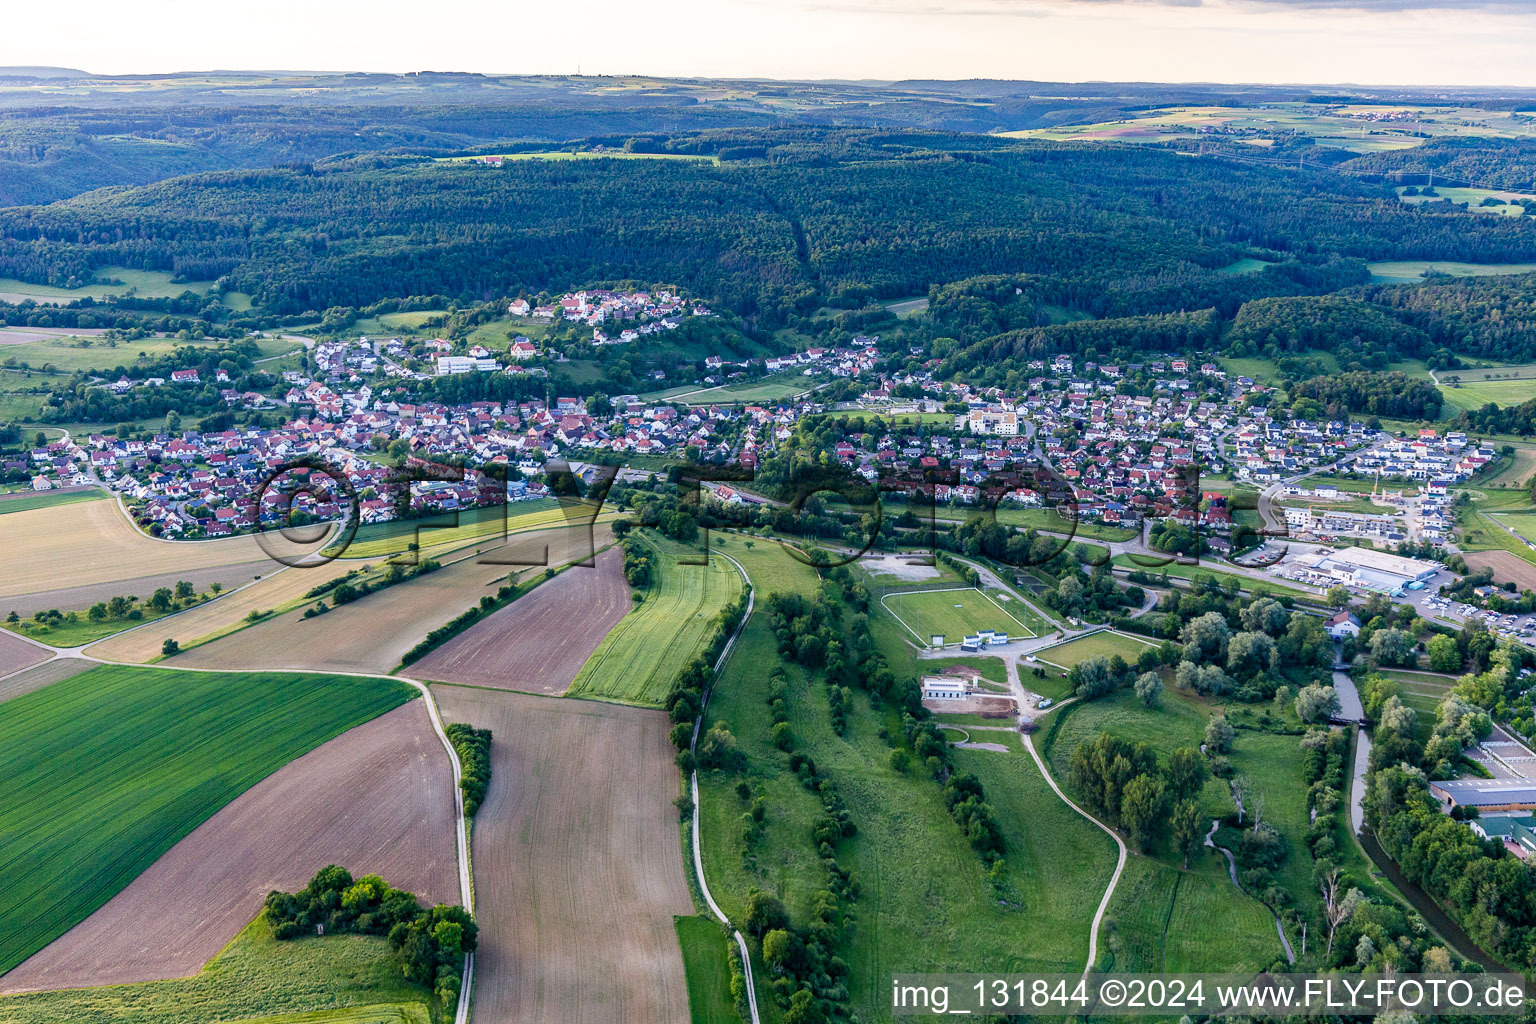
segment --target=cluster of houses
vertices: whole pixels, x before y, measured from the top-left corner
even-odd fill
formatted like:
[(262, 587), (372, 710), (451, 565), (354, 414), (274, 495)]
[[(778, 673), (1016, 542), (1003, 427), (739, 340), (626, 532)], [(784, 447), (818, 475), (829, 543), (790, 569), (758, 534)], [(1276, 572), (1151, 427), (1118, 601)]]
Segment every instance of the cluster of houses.
[[(836, 449), (839, 459), (871, 475), (883, 467), (959, 469), (960, 483), (938, 488), (937, 499), (969, 504), (986, 492), (989, 475), (1032, 456), (1042, 456), (1073, 490), (1079, 517), (1126, 524), (1159, 517), (1220, 528), (1232, 525), (1232, 513), (1221, 493), (1196, 497), (1199, 473), (1230, 472), (1235, 479), (1261, 483), (1329, 463), (1368, 444), (1374, 433), (1359, 425), (1272, 419), (1265, 408), (1267, 388), (1246, 378), (1232, 379), (1216, 365), (1177, 358), (1125, 365), (1083, 362), (1062, 355), (1025, 364), (1037, 374), (1010, 391), (935, 380), (929, 372), (894, 374), (862, 393), (861, 405), (870, 410), (910, 413), (965, 406), (954, 418), (954, 436), (880, 436), (871, 450), (861, 451), (851, 442)], [(1007, 497), (1028, 506), (1044, 499), (1027, 488)], [(1130, 378), (1140, 386), (1121, 387)]]
[[(101, 483), (122, 494), (135, 515), (158, 534), (177, 537), (223, 536), (286, 517), (288, 503), (269, 493), (270, 509), (257, 508), (256, 496), (275, 472), (303, 457), (320, 458), (330, 474), (343, 477), (358, 496), (362, 522), (385, 521), (399, 513), (389, 470), (377, 457), (382, 446), (427, 463), (467, 456), (471, 466), (516, 466), (518, 476), (537, 478), (551, 458), (576, 460), (603, 452), (678, 457), (693, 447), (701, 458), (733, 459), (755, 466), (760, 446), (784, 441), (804, 407), (686, 407), (644, 402), (632, 394), (614, 397), (611, 412), (594, 417), (583, 399), (571, 396), (515, 403), (475, 402), (460, 406), (405, 400), (403, 389), (365, 384), (338, 393), (327, 383), (298, 377), (284, 396), (294, 418), (280, 429), (251, 427), (204, 433), (191, 430), (144, 439), (97, 434), (55, 441), (5, 465), (10, 471), (30, 474), (34, 490)], [(481, 475), (469, 471), (461, 479), (412, 484), (411, 507), (448, 511), (502, 500)], [(299, 494), (292, 507), (322, 520), (346, 514), (340, 503)], [(506, 492), (512, 500), (546, 495), (543, 483), (513, 479)]]
[(580, 323), (593, 328), (593, 344), (600, 345), (629, 343), (651, 333), (676, 329), (686, 316), (714, 316), (713, 312), (701, 302), (688, 300), (668, 289), (618, 291), (594, 289), (563, 294), (549, 304), (535, 305), (525, 298), (514, 299), (508, 306), (509, 315), (549, 321), (560, 320)]
[[(869, 382), (855, 406), (868, 413), (955, 412), (952, 428), (932, 425), (848, 436), (829, 454), (865, 478), (942, 469), (950, 472), (932, 493), (939, 503), (973, 504), (998, 491), (1010, 471), (1045, 460), (1055, 472), (1057, 493), (1041, 493), (1041, 485), (1015, 487), (1006, 498), (1024, 506), (1075, 503), (1079, 518), (1129, 525), (1160, 518), (1224, 530), (1234, 521), (1224, 493), (1199, 490), (1199, 473), (1226, 473), (1259, 486), (1353, 454), (1359, 468), (1422, 481), (1423, 537), (1441, 540), (1450, 530), (1448, 487), (1484, 466), (1495, 453), (1457, 433), (1402, 440), (1353, 424), (1269, 417), (1267, 388), (1209, 364), (1174, 358), (1106, 365), (1062, 355), (1025, 363), (1026, 378), (1008, 389), (935, 380), (932, 365), (875, 377), (879, 338), (860, 336), (843, 348), (814, 348), (765, 361), (768, 371), (801, 368)], [(287, 370), (280, 399), (230, 394), (233, 401), (281, 402), (292, 416), (282, 429), (177, 434), (145, 442), (93, 437), (76, 451), (50, 451), (30, 463), (42, 488), (100, 479), (125, 493), (166, 532), (252, 527), (260, 511), (240, 507), (240, 495), (271, 463), (298, 455), (322, 455), (361, 492), (379, 489), (378, 448), (426, 459), (466, 455), (471, 465), (511, 463), (533, 477), (548, 459), (617, 456), (695, 456), (754, 467), (763, 451), (788, 439), (798, 418), (825, 407), (807, 400), (779, 405), (683, 406), (621, 394), (598, 416), (579, 398), (450, 406), (412, 400), (413, 385), (429, 376), (405, 368), (410, 352), (398, 338), (323, 342), (313, 349), (314, 378)], [(710, 310), (669, 290), (586, 290), (537, 306), (518, 298), (508, 306), (512, 316), (580, 321), (599, 329), (650, 325)], [(1334, 509), (1286, 509), (1293, 532), (1330, 532), (1398, 539), (1403, 519)], [(456, 352), (453, 343), (436, 338), (424, 344), (438, 375), (501, 370), (501, 363), (483, 345)], [(734, 377), (733, 365), (717, 354), (704, 361), (714, 383)], [(513, 342), (508, 372), (539, 353), (521, 337)], [(475, 486), (441, 489), (444, 503), (477, 501)], [(393, 515), (393, 503), (366, 507), (369, 517)]]

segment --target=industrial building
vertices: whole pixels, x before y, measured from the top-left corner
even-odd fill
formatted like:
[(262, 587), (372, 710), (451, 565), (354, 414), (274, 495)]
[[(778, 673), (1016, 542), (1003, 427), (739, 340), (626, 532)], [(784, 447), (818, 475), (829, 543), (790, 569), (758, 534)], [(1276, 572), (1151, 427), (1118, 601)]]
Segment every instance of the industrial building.
[(1456, 806), (1477, 808), (1481, 811), (1527, 811), (1536, 809), (1536, 779), (1499, 779), (1467, 778), (1463, 779), (1433, 781), (1429, 784), (1431, 792), (1447, 811)]
[(1404, 588), (1429, 579), (1441, 568), (1440, 564), (1362, 547), (1351, 547), (1337, 550), (1323, 550), (1298, 556), (1287, 562), (1285, 575), (1323, 588), (1338, 584), (1399, 596)]

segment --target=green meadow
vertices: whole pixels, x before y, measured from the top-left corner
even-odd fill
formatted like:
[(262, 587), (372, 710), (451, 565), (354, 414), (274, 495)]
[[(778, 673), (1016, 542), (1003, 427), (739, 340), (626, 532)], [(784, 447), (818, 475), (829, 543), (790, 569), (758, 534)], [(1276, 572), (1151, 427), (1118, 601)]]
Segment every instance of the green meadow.
[(211, 1021), (240, 1021), (246, 1024), (434, 1024), (443, 1018), (431, 992), (404, 979), (385, 938), (341, 934), (277, 942), (263, 917), (258, 917), (196, 975), (181, 979), (0, 997), (0, 1024), (206, 1024)]
[[(899, 733), (901, 725), (891, 707), (873, 707), (864, 693), (855, 690), (844, 736), (833, 732), (825, 686), (796, 665), (788, 665), (786, 711), (798, 751), (807, 754), (839, 786), (859, 833), (837, 844), (838, 861), (864, 880), (843, 958), (854, 967), (848, 981), (853, 1012), (864, 1021), (890, 1021), (889, 982), (893, 970), (1080, 971), (1086, 963), (1089, 924), (1114, 865), (1114, 847), (1108, 837), (1056, 798), (1029, 758), (1019, 753), (955, 750), (956, 768), (979, 776), (1008, 844), (1000, 902), (981, 862), (949, 815), (939, 786), (920, 768), (898, 771), (890, 765), (891, 743), (879, 733)], [(810, 835), (822, 805), (787, 767), (789, 755), (772, 744), (764, 708), (770, 684), (763, 666), (777, 663), (776, 643), (761, 602), (777, 589), (814, 593), (815, 575), (779, 572), (758, 546), (748, 569), (760, 600), (714, 689), (705, 723), (725, 722), (747, 758), (745, 773), (717, 771), (700, 774), (704, 867), (713, 894), (734, 922), (741, 923), (748, 889), (755, 885), (782, 898), (795, 921), (806, 921), (825, 874)], [(915, 674), (918, 665), (895, 622), (879, 616), (871, 619), (875, 641), (899, 676)], [(734, 791), (739, 778), (764, 797), (768, 812), (762, 836), (748, 850), (740, 819), (747, 806)], [(767, 976), (759, 963), (759, 1003), (769, 1024), (783, 1019), (767, 992)]]

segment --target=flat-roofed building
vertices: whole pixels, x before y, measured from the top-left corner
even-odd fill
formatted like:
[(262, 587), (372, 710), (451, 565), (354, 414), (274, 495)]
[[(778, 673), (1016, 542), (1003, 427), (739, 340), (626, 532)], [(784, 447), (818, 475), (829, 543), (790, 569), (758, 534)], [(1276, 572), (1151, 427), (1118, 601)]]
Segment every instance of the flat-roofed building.
[(1536, 809), (1536, 779), (1493, 779), (1472, 778), (1430, 782), (1430, 791), (1448, 811), (1452, 807), (1475, 807), (1482, 811), (1511, 811)]
[(922, 678), (922, 699), (965, 699), (968, 694), (967, 684), (961, 678), (942, 676), (931, 676)]

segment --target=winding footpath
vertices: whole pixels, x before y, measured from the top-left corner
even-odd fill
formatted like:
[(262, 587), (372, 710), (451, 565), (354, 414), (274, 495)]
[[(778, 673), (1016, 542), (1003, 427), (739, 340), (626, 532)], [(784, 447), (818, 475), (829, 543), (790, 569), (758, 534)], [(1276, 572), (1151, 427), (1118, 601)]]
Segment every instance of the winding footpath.
[[(703, 896), (710, 910), (719, 921), (731, 929), (738, 947), (744, 974), (751, 1024), (760, 1024), (760, 1019), (749, 949), (740, 930), (735, 928), (713, 898), (708, 887), (702, 859), (700, 829), (700, 797), (696, 767), (691, 773), (690, 792), (694, 807), (691, 819), (691, 846), (695, 872)], [(710, 685), (704, 694), (699, 714), (695, 721), (689, 751), (695, 750), (710, 695), (714, 684), (752, 615), (755, 604), (755, 592), (749, 575), (738, 561), (722, 552), (714, 552), (734, 564), (748, 587), (748, 604), (738, 624), (714, 665)]]
[[(1082, 808), (1068, 797), (1058, 785), (1033, 743), (1033, 735), (1026, 733), (1022, 736), (1024, 746), (1033, 759), (1041, 775), (1053, 791), (1064, 803), (1081, 816), (1097, 826), (1112, 838), (1118, 849), (1118, 859), (1115, 869), (1097, 908), (1090, 926), (1088, 955), (1083, 974), (1089, 973), (1098, 959), (1098, 936), (1102, 922), (1122, 874), (1128, 858), (1127, 846), (1117, 832)], [(1076, 698), (1070, 698), (1050, 710), (1062, 707)]]

